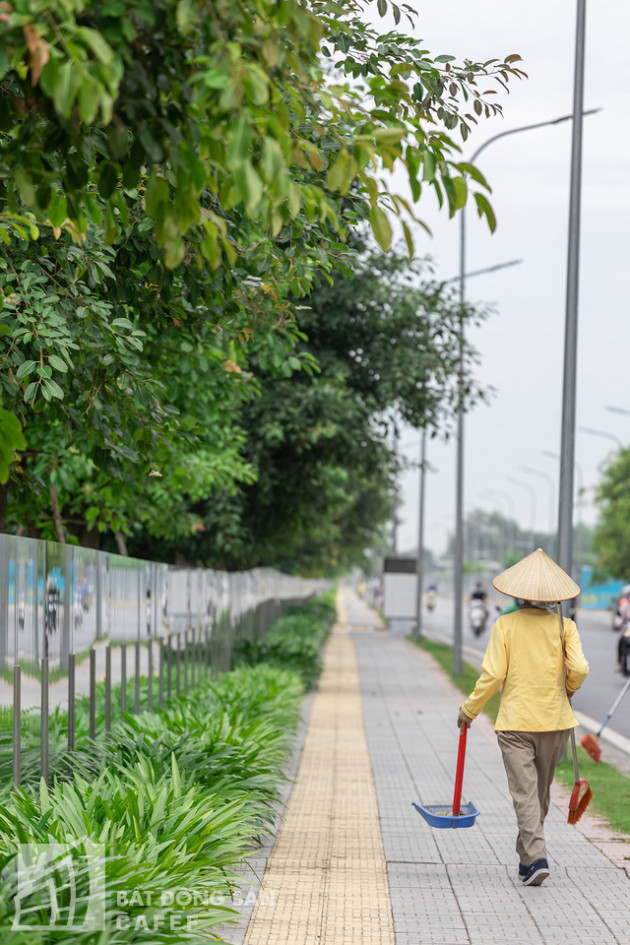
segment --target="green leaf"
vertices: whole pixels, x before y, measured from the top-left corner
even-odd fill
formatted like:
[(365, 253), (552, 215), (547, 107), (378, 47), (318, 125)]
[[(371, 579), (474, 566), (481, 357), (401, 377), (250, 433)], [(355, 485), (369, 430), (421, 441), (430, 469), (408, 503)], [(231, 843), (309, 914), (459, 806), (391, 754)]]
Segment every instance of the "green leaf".
[(180, 236), (168, 240), (165, 244), (165, 263), (168, 269), (173, 269), (182, 263), (185, 257), (185, 242)]
[(90, 49), (101, 63), (107, 65), (111, 63), (114, 57), (114, 52), (105, 39), (102, 34), (93, 29), (86, 27), (79, 27), (77, 30), (78, 34), (83, 38)]
[(157, 163), (161, 161), (163, 157), (163, 148), (151, 129), (144, 123), (140, 126), (138, 133), (138, 138), (143, 148), (145, 153), (152, 163)]
[(334, 192), (340, 190), (346, 177), (346, 173), (349, 156), (344, 149), (339, 154), (336, 161), (330, 168), (326, 177), (326, 185), (328, 189)]
[(376, 129), (372, 134), (373, 139), (380, 143), (393, 144), (399, 142), (407, 135), (408, 131), (407, 127), (403, 127), (391, 126), (393, 127), (381, 128)]
[(43, 182), (38, 185), (35, 197), (37, 206), (42, 210), (46, 210), (50, 203), (52, 196), (52, 191), (50, 186), (47, 182)]
[(254, 169), (251, 161), (247, 160), (234, 170), (233, 174), (235, 184), (248, 210), (252, 210), (259, 204), (263, 194), (263, 185), (260, 178)]
[(412, 235), (409, 227), (405, 220), (401, 221), (404, 235), (408, 251), (409, 256), (409, 260), (412, 260), (414, 255), (414, 245)]
[(63, 390), (61, 388), (54, 380), (46, 378), (42, 380), (44, 396), (47, 390), (50, 396), (58, 399), (63, 400), (64, 396)]
[(50, 354), (48, 358), (49, 364), (55, 369), (65, 374), (68, 370), (68, 365), (58, 356), (54, 354)]
[(161, 208), (169, 203), (169, 187), (167, 181), (154, 170), (147, 184), (145, 194), (145, 206), (148, 214), (154, 219), (159, 219)]
[(491, 188), (483, 174), (473, 165), (467, 162), (458, 162), (455, 166), (462, 172), (468, 174), (474, 180), (489, 191), (491, 191)]
[(60, 67), (56, 78), (56, 82), (53, 98), (56, 110), (65, 118), (69, 118), (75, 97), (75, 93), (78, 79), (80, 85), (81, 79), (75, 73), (72, 61), (67, 61)]
[(179, 32), (183, 35), (188, 35), (194, 27), (198, 25), (198, 16), (196, 8), (192, 0), (179, 0), (176, 11), (176, 21)]
[(116, 187), (118, 181), (119, 171), (118, 165), (111, 162), (104, 162), (101, 166), (98, 183), (98, 190), (101, 197), (108, 199), (112, 194)]
[(465, 206), (467, 200), (468, 190), (466, 182), (463, 177), (454, 177), (451, 178), (454, 190), (455, 199), (454, 208), (455, 210), (460, 209)]
[(83, 82), (79, 91), (78, 101), (79, 113), (84, 121), (89, 124), (93, 122), (97, 114), (100, 102), (100, 97), (99, 90), (95, 83), (91, 81), (89, 77), (86, 77)]
[(25, 360), (16, 371), (16, 379), (21, 380), (31, 374), (35, 370), (36, 366), (36, 362), (32, 360)]
[(388, 216), (380, 207), (377, 206), (370, 209), (369, 218), (370, 225), (374, 235), (380, 247), (386, 252), (390, 249), (392, 240), (392, 228)]
[(48, 217), (52, 225), (56, 227), (61, 227), (68, 216), (66, 197), (60, 193), (55, 193), (52, 197), (48, 209)]
[(250, 123), (245, 117), (239, 117), (235, 123), (232, 131), (229, 137), (226, 158), (227, 168), (236, 168), (242, 164), (249, 161), (249, 157), (252, 138)]
[(4, 45), (0, 49), (0, 79), (4, 78), (11, 66), (11, 59), (8, 51)]
[(474, 196), (477, 206), (478, 213), (480, 217), (485, 216), (486, 218), (491, 232), (495, 232), (497, 224), (494, 212), (488, 200), (484, 195), (476, 193)]
[(435, 178), (435, 155), (430, 150), (426, 149), (423, 152), (423, 168), (422, 179), (431, 183)]
[(28, 207), (32, 207), (35, 202), (35, 189), (31, 181), (24, 170), (21, 168), (17, 168), (14, 173), (14, 178), (24, 204)]
[(28, 404), (33, 401), (38, 389), (39, 385), (37, 382), (31, 382), (27, 387), (24, 394), (24, 402)]

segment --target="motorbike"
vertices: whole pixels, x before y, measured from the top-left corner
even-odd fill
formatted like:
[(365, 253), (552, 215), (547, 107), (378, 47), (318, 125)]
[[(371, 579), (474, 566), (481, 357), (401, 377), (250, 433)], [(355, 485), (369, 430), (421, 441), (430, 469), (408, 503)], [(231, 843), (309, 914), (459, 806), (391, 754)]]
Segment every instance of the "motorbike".
[(469, 604), (469, 620), (471, 629), (475, 636), (480, 636), (482, 632), (486, 629), (486, 624), (488, 613), (485, 603), (480, 599), (473, 598)]
[(432, 612), (435, 607), (437, 602), (437, 596), (435, 590), (429, 589), (426, 595), (426, 605), (428, 610)]

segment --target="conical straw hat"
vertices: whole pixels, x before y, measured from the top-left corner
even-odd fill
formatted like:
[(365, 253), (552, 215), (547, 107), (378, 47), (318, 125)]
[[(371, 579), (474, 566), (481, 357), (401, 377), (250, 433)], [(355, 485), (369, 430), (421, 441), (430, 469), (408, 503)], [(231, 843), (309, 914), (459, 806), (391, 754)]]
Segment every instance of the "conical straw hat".
[(509, 596), (525, 600), (545, 602), (555, 602), (572, 599), (580, 595), (580, 588), (564, 570), (557, 564), (541, 549), (537, 550), (500, 574), (492, 582), (497, 591)]

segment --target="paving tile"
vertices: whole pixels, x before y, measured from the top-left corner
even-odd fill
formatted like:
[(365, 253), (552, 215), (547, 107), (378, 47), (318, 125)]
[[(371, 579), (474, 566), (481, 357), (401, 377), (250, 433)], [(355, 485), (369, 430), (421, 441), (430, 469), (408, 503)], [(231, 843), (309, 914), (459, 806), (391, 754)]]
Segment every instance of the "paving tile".
[(339, 625), (326, 652), (325, 670), (312, 708), (302, 750), (294, 761), (295, 783), (286, 790), (288, 798), (275, 842), (268, 841), (257, 851), (256, 870), (264, 873), (261, 897), (252, 914), (242, 917), (230, 940), (237, 945), (493, 945), (626, 945), (630, 942), (630, 881), (616, 837), (585, 815), (579, 829), (566, 823), (566, 794), (556, 789), (545, 828), (551, 876), (540, 888), (524, 887), (517, 877), (515, 817), (497, 742), (486, 719), (479, 718), (469, 733), (463, 800), (473, 799), (482, 812), (471, 829), (437, 830), (428, 826), (411, 804), (450, 801), (459, 739), (454, 720), (462, 697), (425, 653), (378, 627), (379, 620), (347, 589), (340, 598)]

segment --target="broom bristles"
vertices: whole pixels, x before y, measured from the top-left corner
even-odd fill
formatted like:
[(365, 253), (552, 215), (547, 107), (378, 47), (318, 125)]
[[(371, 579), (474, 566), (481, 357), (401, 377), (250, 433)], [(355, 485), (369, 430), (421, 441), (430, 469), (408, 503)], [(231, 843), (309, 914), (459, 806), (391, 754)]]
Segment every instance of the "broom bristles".
[(573, 825), (577, 823), (584, 813), (593, 797), (593, 792), (588, 782), (584, 782), (576, 805), (572, 808), (570, 803), (568, 817), (568, 824)]
[(580, 743), (581, 745), (594, 762), (599, 762), (602, 754), (598, 736), (587, 734), (582, 737)]

